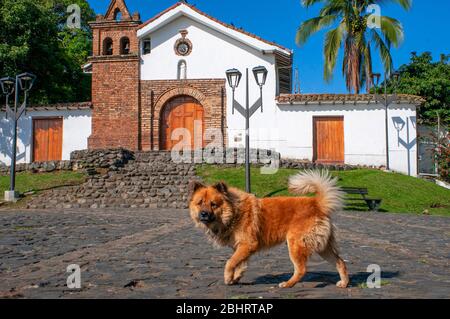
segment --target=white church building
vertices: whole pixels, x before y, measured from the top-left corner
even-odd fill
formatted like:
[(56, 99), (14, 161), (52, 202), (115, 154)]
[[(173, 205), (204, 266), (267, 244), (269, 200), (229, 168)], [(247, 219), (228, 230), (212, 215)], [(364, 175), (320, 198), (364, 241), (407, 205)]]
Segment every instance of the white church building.
[[(267, 78), (262, 90), (263, 109), (255, 112), (250, 121), (250, 142), (252, 148), (276, 149), (283, 157), (327, 163), (344, 163), (353, 165), (386, 166), (385, 107), (371, 95), (327, 94), (292, 94), (293, 51), (220, 21), (181, 1), (146, 22), (141, 22), (139, 14), (130, 14), (124, 0), (112, 0), (105, 15), (98, 15), (96, 20), (90, 24), (93, 32), (93, 53), (84, 69), (93, 75), (92, 100), (88, 102), (31, 107), (19, 123), (18, 162), (67, 160), (73, 150), (120, 147), (136, 150), (154, 150), (171, 149), (179, 139), (172, 133), (178, 128), (186, 128), (193, 134), (196, 121), (202, 124), (202, 146), (207, 145), (211, 138), (206, 132), (210, 129), (221, 131), (221, 145), (228, 147), (243, 147), (245, 138), (245, 119), (232, 109), (232, 90), (227, 82), (225, 72), (230, 69), (239, 69), (244, 76), (235, 92), (235, 99), (245, 106), (245, 70), (250, 69), (249, 99), (250, 105), (260, 97), (260, 90), (251, 71), (256, 65), (267, 68)], [(419, 96), (399, 95), (397, 101), (388, 108), (388, 130), (390, 169), (413, 176), (417, 176), (417, 153), (416, 108), (423, 102)], [(10, 164), (12, 122), (5, 118), (4, 107), (0, 113), (0, 164)]]

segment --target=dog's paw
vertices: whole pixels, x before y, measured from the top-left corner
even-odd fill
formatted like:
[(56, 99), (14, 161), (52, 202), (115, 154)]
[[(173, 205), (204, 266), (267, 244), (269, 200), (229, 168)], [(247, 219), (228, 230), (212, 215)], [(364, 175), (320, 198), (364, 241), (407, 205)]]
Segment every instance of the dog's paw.
[(236, 271), (233, 276), (233, 283), (238, 283), (243, 276), (244, 275), (243, 271)]
[(342, 281), (337, 282), (336, 286), (339, 288), (346, 288), (348, 286), (348, 282), (345, 282), (341, 280)]
[(224, 280), (224, 283), (227, 285), (233, 285), (237, 283), (238, 282), (232, 279), (228, 279), (230, 280)]
[(234, 285), (235, 284), (239, 283), (239, 282), (242, 277), (242, 275), (238, 276), (235, 275), (232, 281)]
[(279, 285), (280, 288), (290, 288), (294, 286), (295, 284), (294, 282), (293, 284), (286, 281), (287, 282), (281, 282)]
[(235, 282), (234, 278), (233, 280), (234, 274), (225, 274), (224, 279), (224, 283), (227, 285), (233, 285)]

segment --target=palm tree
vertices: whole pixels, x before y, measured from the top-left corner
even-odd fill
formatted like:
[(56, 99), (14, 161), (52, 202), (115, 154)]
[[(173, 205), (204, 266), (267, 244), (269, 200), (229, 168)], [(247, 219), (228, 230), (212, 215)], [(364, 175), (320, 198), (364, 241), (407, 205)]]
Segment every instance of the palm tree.
[(404, 35), (401, 23), (393, 18), (381, 15), (379, 27), (372, 28), (367, 24), (372, 12), (368, 12), (369, 5), (378, 5), (390, 2), (398, 4), (407, 10), (412, 6), (412, 0), (302, 0), (302, 5), (308, 8), (317, 3), (324, 3), (319, 15), (302, 23), (297, 32), (296, 41), (299, 46), (303, 46), (310, 36), (324, 28), (334, 27), (325, 34), (324, 55), (325, 60), (324, 71), (324, 77), (328, 82), (332, 77), (340, 47), (344, 48), (342, 71), (346, 81), (346, 87), (349, 92), (354, 91), (357, 95), (365, 84), (368, 92), (372, 85), (372, 46), (378, 50), (386, 72), (392, 72), (393, 64), (390, 49), (391, 45), (397, 47), (401, 44)]

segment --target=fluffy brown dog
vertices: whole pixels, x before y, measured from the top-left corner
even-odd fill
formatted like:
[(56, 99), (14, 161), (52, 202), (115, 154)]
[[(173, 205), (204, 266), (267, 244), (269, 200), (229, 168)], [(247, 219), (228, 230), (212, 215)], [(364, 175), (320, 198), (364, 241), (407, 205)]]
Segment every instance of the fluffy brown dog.
[(290, 258), (294, 266), (294, 274), (288, 281), (280, 283), (279, 287), (292, 287), (304, 276), (308, 257), (315, 252), (331, 263), (335, 264), (340, 276), (337, 286), (343, 288), (347, 287), (349, 281), (346, 266), (343, 260), (339, 257), (335, 241), (334, 228), (330, 220), (330, 214), (340, 208), (342, 204), (342, 193), (336, 185), (336, 180), (331, 178), (327, 173), (309, 171), (290, 177), (289, 182), (289, 190), (295, 194), (317, 193), (315, 197), (280, 197), (259, 199), (252, 195), (234, 188), (229, 188), (223, 182), (210, 186), (206, 186), (198, 182), (191, 182), (190, 215), (198, 227), (202, 228), (216, 243), (222, 246), (228, 246), (234, 249), (234, 253), (225, 265), (224, 280), (226, 284), (236, 284), (243, 275), (247, 266), (247, 262), (251, 255), (260, 250), (268, 248), (287, 241)]

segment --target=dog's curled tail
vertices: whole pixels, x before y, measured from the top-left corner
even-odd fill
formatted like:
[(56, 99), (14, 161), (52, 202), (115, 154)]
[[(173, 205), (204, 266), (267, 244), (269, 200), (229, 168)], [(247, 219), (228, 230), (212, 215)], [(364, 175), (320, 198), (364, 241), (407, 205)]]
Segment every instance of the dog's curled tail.
[(290, 177), (289, 180), (288, 187), (290, 192), (299, 195), (304, 195), (310, 193), (316, 193), (321, 208), (324, 213), (328, 215), (342, 208), (344, 195), (340, 188), (336, 184), (338, 178), (332, 178), (328, 172), (329, 171), (319, 171), (307, 170)]

